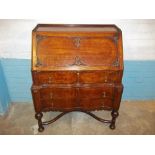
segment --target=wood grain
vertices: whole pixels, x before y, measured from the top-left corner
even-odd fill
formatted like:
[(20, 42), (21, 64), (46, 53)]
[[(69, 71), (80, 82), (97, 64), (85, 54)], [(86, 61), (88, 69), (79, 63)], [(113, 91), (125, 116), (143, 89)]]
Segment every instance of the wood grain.
[[(40, 113), (46, 111), (62, 111), (62, 112), (75, 110), (86, 111), (86, 112), (96, 110), (113, 110), (112, 116), (111, 127), (113, 129), (115, 125), (116, 118), (115, 115), (119, 108), (123, 90), (122, 79), (124, 66), (123, 65), (123, 57), (122, 34), (120, 29), (114, 25), (45, 25), (40, 24), (34, 29), (32, 35), (32, 76), (33, 80), (32, 91), (33, 98), (36, 114), (36, 116), (40, 116)], [(36, 117), (39, 122), (39, 130), (42, 130), (41, 117)]]

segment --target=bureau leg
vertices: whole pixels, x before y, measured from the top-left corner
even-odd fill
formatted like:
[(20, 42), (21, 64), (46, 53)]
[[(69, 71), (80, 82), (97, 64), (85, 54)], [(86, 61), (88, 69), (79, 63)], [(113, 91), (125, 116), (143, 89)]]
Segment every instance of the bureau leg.
[(115, 129), (115, 125), (116, 119), (117, 118), (119, 114), (118, 111), (114, 111), (114, 109), (111, 113), (112, 118), (111, 123), (109, 127), (111, 128), (109, 129)]
[(35, 117), (38, 121), (38, 127), (39, 125), (38, 131), (41, 132), (44, 130), (43, 123), (42, 125), (42, 120), (41, 120), (43, 116), (43, 114), (41, 113), (37, 113), (36, 112)]

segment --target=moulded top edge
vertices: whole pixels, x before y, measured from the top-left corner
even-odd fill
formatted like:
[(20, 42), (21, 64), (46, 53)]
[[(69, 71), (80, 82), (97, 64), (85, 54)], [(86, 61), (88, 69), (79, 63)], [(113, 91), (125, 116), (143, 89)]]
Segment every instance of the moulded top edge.
[(40, 32), (103, 32), (112, 33), (116, 33), (121, 30), (115, 25), (95, 25), (81, 24), (83, 25), (75, 24), (38, 24), (34, 29), (33, 31)]

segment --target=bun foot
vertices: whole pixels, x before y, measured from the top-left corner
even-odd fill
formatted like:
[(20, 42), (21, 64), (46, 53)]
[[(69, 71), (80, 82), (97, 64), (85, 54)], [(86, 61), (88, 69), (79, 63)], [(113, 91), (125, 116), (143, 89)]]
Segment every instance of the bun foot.
[(115, 124), (110, 124), (109, 128), (113, 130), (115, 129)]
[(35, 117), (38, 121), (38, 126), (39, 126), (38, 130), (39, 132), (43, 132), (44, 130), (43, 123), (42, 125), (42, 120), (43, 114), (41, 113), (37, 113), (36, 112)]
[(112, 119), (111, 123), (109, 127), (111, 127), (109, 128), (113, 130), (117, 127), (115, 127), (116, 118), (117, 118), (119, 114), (118, 111), (114, 111), (114, 109), (111, 113)]
[(42, 126), (38, 128), (39, 133), (40, 132), (43, 132), (44, 131), (44, 127)]

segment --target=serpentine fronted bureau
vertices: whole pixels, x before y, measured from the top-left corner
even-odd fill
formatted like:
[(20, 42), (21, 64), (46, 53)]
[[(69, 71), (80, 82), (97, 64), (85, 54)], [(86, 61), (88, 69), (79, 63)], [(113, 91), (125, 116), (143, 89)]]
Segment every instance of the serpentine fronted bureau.
[[(77, 111), (85, 112), (96, 119), (104, 123), (109, 123), (111, 129), (115, 129), (115, 122), (117, 117), (123, 90), (122, 80), (123, 70), (123, 58), (122, 35), (121, 29), (114, 25), (60, 25), (40, 24), (35, 27), (32, 33), (32, 72), (33, 84), (31, 89), (32, 91), (33, 101), (36, 113), (35, 117), (38, 121), (39, 130), (40, 132), (44, 130), (44, 126), (52, 123), (68, 112)], [(99, 117), (91, 112), (95, 110), (107, 110), (111, 111), (112, 119), (108, 120)], [(48, 121), (42, 122), (43, 112), (48, 112), (50, 111), (57, 111), (61, 112), (58, 116)]]

